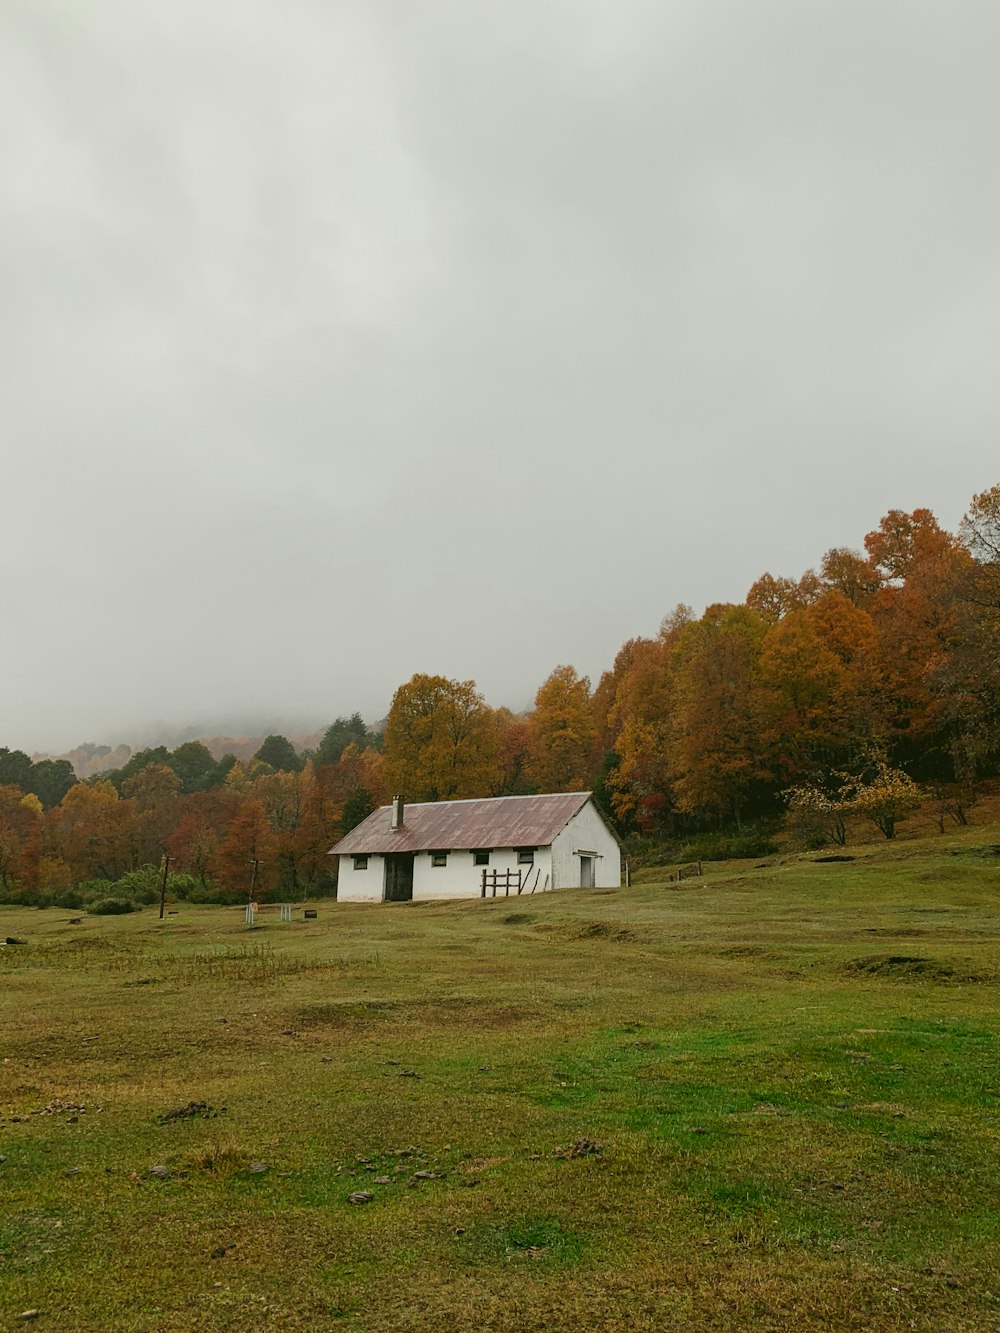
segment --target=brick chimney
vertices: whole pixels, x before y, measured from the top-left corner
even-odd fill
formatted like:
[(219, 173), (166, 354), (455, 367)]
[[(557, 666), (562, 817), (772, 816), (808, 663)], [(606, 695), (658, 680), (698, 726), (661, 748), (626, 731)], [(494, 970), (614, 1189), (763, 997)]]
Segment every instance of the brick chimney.
[(404, 799), (402, 795), (395, 795), (392, 799), (392, 806), (391, 829), (398, 830), (404, 828)]

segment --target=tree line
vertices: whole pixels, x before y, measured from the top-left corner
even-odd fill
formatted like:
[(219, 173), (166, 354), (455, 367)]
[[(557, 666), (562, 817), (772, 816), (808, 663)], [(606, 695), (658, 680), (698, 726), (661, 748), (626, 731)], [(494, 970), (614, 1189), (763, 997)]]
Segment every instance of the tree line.
[(256, 861), (260, 893), (296, 894), (329, 889), (331, 845), (396, 790), (413, 801), (590, 789), (624, 837), (667, 839), (791, 816), (806, 835), (840, 841), (848, 814), (865, 813), (888, 836), (924, 790), (960, 823), (975, 802), (978, 782), (1000, 770), (1000, 485), (975, 496), (956, 534), (943, 529), (929, 509), (891, 510), (865, 538), (863, 551), (835, 547), (797, 578), (762, 573), (741, 603), (714, 603), (698, 618), (683, 604), (667, 615), (655, 636), (627, 641), (596, 685), (567, 665), (557, 667), (538, 689), (533, 708), (522, 715), (488, 705), (474, 683), (419, 673), (396, 690), (383, 731), (371, 730), (357, 713), (331, 723), (315, 752), (298, 753), (285, 736), (269, 736), (248, 764), (227, 756), (217, 761), (200, 742), (138, 752), (119, 769), (78, 782), (66, 761), (33, 761), (18, 751), (0, 750), (0, 892), (40, 901), (120, 879), (169, 855), (190, 896), (240, 897)]

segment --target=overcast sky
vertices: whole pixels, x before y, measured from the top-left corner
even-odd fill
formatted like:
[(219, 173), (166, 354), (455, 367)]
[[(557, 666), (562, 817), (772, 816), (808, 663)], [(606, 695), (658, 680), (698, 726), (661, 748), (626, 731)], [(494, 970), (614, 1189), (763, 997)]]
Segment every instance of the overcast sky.
[(214, 725), (257, 716), (320, 723), (356, 708), (374, 720), (414, 670), (476, 679), (491, 703), (523, 708), (553, 667), (566, 661), (596, 678), (628, 636), (652, 633), (675, 604), (741, 599), (760, 572), (797, 575), (833, 545), (857, 545), (888, 508), (927, 505), (954, 528), (973, 493), (1000, 481), (1000, 80), (997, 0), (105, 0), (5, 0), (0, 15), (0, 396), (2, 440), (0, 743), (32, 749), (141, 739), (152, 723)]

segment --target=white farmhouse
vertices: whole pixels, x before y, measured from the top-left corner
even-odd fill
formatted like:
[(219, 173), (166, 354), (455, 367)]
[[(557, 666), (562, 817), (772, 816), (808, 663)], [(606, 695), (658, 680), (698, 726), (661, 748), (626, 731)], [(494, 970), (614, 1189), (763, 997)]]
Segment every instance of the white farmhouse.
[(530, 893), (570, 887), (619, 887), (621, 880), (620, 844), (596, 808), (589, 792), (463, 800), (405, 805), (401, 797), (373, 813), (329, 852), (339, 857), (338, 900), (344, 902), (431, 900)]

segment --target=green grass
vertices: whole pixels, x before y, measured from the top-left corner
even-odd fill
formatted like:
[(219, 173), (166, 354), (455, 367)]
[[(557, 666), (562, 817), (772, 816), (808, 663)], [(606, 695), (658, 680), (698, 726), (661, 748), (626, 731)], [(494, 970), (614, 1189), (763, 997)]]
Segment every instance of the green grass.
[[(238, 910), (183, 905), (161, 924), (154, 911), (69, 925), (70, 912), (3, 908), (0, 931), (28, 942), (0, 950), (0, 1329), (22, 1328), (21, 1311), (41, 1310), (32, 1326), (62, 1330), (505, 1330), (982, 1330), (1000, 1327), (1000, 1193), (995, 1170), (1000, 1129), (1000, 857), (976, 853), (999, 834), (979, 827), (957, 837), (851, 849), (857, 860), (832, 865), (794, 856), (709, 867), (705, 879), (668, 885), (651, 870), (630, 890), (533, 896), (529, 902), (321, 907), (319, 921), (246, 929)], [(565, 1150), (583, 1138), (603, 1148), (580, 1156)]]

